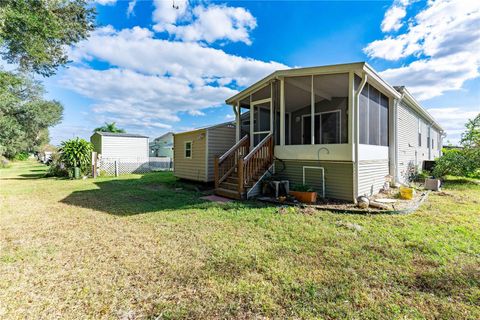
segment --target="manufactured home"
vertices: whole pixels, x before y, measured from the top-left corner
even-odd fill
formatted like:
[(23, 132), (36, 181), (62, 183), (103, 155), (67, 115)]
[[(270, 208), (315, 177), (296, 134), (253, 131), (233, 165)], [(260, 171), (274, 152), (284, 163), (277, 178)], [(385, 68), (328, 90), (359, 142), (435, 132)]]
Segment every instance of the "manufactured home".
[(149, 144), (150, 154), (151, 157), (172, 158), (173, 158), (173, 132), (168, 132), (156, 138)]
[[(286, 179), (295, 184), (308, 184), (324, 197), (355, 201), (358, 196), (378, 193), (388, 180), (400, 183), (407, 182), (413, 170), (421, 167), (423, 161), (436, 159), (441, 152), (443, 129), (404, 87), (393, 87), (384, 80), (365, 62), (284, 70), (276, 71), (225, 101), (233, 107), (235, 115), (235, 143), (228, 148), (224, 144), (225, 153), (219, 156), (215, 164), (214, 172), (217, 194), (234, 198), (248, 198), (257, 195), (262, 190), (259, 186), (263, 177), (273, 174), (280, 179)], [(247, 110), (249, 121), (243, 119)]]
[(234, 123), (228, 122), (212, 126), (174, 134), (174, 146), (173, 150), (174, 160), (174, 175), (179, 178), (202, 182), (210, 182), (214, 181), (214, 165), (215, 157), (223, 154), (235, 144), (236, 140), (236, 131)]

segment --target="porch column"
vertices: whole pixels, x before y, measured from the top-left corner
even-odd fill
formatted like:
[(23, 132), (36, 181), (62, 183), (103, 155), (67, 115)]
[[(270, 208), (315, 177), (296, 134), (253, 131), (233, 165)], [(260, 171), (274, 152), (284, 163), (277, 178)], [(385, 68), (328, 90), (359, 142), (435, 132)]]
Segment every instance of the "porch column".
[(312, 74), (311, 79), (311, 143), (313, 146), (316, 142), (315, 141), (315, 100), (314, 85), (313, 81), (314, 77)]
[(354, 133), (358, 125), (355, 120), (355, 105), (354, 98), (355, 94), (354, 81), (354, 73), (349, 71), (349, 81), (348, 86), (349, 90), (348, 99), (348, 142), (352, 148), (352, 160), (356, 162), (355, 155), (355, 137)]
[(254, 147), (254, 108), (252, 105), (252, 98), (251, 94), (249, 98), (250, 104), (250, 143), (250, 149), (251, 151)]
[(283, 146), (285, 145), (285, 94), (284, 79), (283, 76), (280, 80), (280, 145)]
[(236, 122), (236, 141), (237, 143), (240, 139), (241, 137), (241, 122), (240, 101), (238, 101), (235, 108)]
[(393, 182), (396, 183), (398, 178), (397, 167), (397, 135), (396, 137), (397, 129), (397, 120), (396, 122), (397, 106), (398, 100), (394, 98), (389, 98), (389, 110), (388, 114), (389, 132), (388, 131), (389, 137), (389, 173), (393, 178)]
[(271, 82), (270, 85), (270, 133), (273, 133), (274, 123), (274, 118), (273, 101), (273, 82)]

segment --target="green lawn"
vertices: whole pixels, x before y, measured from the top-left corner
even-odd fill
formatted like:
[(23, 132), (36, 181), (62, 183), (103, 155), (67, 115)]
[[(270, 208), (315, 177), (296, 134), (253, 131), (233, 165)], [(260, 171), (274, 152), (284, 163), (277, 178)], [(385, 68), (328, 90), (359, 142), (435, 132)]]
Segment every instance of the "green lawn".
[[(7, 169), (0, 169), (0, 319), (51, 318), (175, 319), (182, 318), (294, 318), (475, 319), (480, 319), (480, 186), (467, 180), (451, 180), (445, 188), (445, 194), (432, 194), (416, 213), (408, 215), (345, 215), (319, 211), (313, 214), (294, 212), (279, 214), (277, 208), (253, 203), (214, 204), (201, 201), (198, 193), (188, 188), (176, 189), (179, 185), (169, 172), (72, 181), (43, 177), (46, 167), (32, 162), (20, 162)], [(361, 232), (346, 228), (347, 221), (362, 226)]]

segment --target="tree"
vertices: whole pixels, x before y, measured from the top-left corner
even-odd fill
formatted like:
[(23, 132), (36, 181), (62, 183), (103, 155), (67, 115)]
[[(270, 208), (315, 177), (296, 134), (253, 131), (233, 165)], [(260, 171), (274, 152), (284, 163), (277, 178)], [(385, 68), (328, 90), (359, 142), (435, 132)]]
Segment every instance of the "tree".
[(121, 133), (125, 133), (125, 130), (117, 127), (115, 122), (111, 122), (113, 123), (106, 123), (102, 126), (94, 129), (93, 132), (104, 132)]
[(67, 51), (68, 47), (86, 38), (94, 28), (95, 8), (88, 8), (86, 0), (0, 0), (0, 53), (3, 59), (10, 63), (19, 65), (21, 70), (34, 72), (46, 76), (52, 76), (59, 67), (65, 65), (68, 61)]
[(43, 144), (48, 142), (48, 128), (59, 123), (62, 119), (63, 107), (58, 101), (47, 101), (42, 98), (44, 90), (42, 85), (38, 82), (33, 81), (28, 77), (22, 74), (16, 74), (9, 72), (0, 71), (0, 154), (8, 158), (13, 158), (17, 154), (21, 152), (31, 152), (36, 151)]
[(476, 176), (479, 174), (480, 166), (480, 113), (473, 119), (469, 119), (465, 125), (466, 131), (462, 134), (460, 143), (464, 149), (454, 149), (446, 151), (444, 153), (436, 162), (433, 172), (436, 177), (443, 177), (446, 175), (469, 176)]
[(473, 119), (469, 119), (466, 124), (465, 127), (466, 127), (466, 131), (462, 134), (461, 139), (461, 143), (464, 148), (480, 148), (480, 113)]

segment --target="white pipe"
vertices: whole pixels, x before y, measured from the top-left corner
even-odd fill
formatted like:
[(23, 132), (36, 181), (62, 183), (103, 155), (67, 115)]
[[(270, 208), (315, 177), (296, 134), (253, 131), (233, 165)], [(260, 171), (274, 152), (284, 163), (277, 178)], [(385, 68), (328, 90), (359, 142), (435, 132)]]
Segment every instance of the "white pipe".
[(354, 200), (355, 204), (358, 196), (358, 186), (359, 164), (359, 107), (359, 96), (363, 89), (367, 81), (368, 75), (363, 71), (363, 77), (358, 89), (355, 93), (354, 106), (354, 124), (355, 132), (354, 136), (355, 144), (355, 163), (354, 161), (355, 168), (354, 181), (353, 190)]

